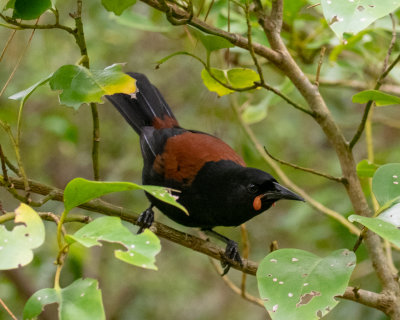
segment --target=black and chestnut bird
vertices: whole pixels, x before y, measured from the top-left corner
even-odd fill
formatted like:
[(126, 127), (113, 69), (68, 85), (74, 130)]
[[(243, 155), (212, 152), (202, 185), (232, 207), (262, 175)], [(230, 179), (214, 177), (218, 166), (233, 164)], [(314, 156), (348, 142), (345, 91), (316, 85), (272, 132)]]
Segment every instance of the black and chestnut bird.
[(151, 203), (150, 207), (141, 214), (138, 221), (141, 226), (140, 232), (152, 224), (154, 218), (153, 205), (171, 219), (180, 224), (191, 227), (196, 227), (215, 235), (227, 244), (225, 254), (227, 261), (225, 273), (229, 268), (229, 259), (242, 263), (238, 250), (237, 243), (211, 230), (217, 226), (237, 226), (269, 209), (279, 199), (305, 200), (281, 185), (269, 174), (258, 169), (246, 167), (244, 160), (229, 146), (221, 140), (209, 134), (194, 130), (188, 130), (180, 127), (170, 108), (159, 91), (142, 73), (127, 73), (136, 81), (137, 91), (131, 95), (123, 94), (115, 94), (107, 97), (132, 127), (140, 136), (140, 143), (144, 164), (142, 176), (143, 184), (167, 187), (180, 191), (178, 201), (188, 210), (189, 216), (179, 209), (146, 194)]

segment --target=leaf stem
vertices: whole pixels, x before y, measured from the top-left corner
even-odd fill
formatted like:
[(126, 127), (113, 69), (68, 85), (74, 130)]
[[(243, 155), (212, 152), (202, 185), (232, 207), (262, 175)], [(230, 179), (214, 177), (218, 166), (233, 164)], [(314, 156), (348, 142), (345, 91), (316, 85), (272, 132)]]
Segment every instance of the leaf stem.
[(62, 266), (62, 264), (58, 264), (57, 267), (54, 280), (54, 289), (58, 290), (57, 291), (61, 289), (60, 286), (59, 279), (60, 281), (60, 276), (63, 264)]

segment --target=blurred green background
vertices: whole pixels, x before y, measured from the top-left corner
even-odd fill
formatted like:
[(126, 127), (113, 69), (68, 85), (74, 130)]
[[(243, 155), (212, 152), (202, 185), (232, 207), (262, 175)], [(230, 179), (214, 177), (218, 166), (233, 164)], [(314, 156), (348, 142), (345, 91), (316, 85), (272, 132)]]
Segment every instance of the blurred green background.
[[(158, 60), (174, 52), (185, 50), (205, 57), (204, 50), (183, 26), (170, 27), (162, 15), (142, 3), (137, 4), (128, 12), (145, 17), (144, 22), (135, 17), (118, 18), (104, 10), (99, 1), (86, 1), (84, 5), (84, 24), (91, 67), (101, 69), (114, 63), (126, 63), (124, 70), (144, 73), (161, 91), (183, 127), (207, 132), (222, 138), (243, 156), (248, 165), (271, 172), (241, 128), (232, 109), (230, 97), (219, 98), (202, 84), (200, 64), (188, 57), (178, 56), (155, 69)], [(242, 299), (227, 287), (205, 256), (162, 239), (162, 251), (157, 257), (158, 272), (133, 267), (113, 258), (114, 247), (109, 245), (89, 250), (74, 245), (62, 274), (61, 285), (67, 285), (80, 276), (99, 279), (108, 319), (266, 319), (265, 310)], [(57, 94), (45, 86), (36, 91), (26, 104), (23, 116), (22, 155), (29, 178), (63, 188), (74, 176), (92, 179), (91, 156), (91, 109), (85, 104), (78, 111), (59, 105)], [(370, 86), (380, 69), (390, 40), (390, 20), (384, 19), (351, 46), (340, 53), (336, 61), (328, 61), (329, 55), (339, 43), (327, 26), (322, 23), (318, 9), (304, 11), (307, 1), (299, 1), (299, 7), (292, 10), (297, 19), (290, 20), (291, 31), (283, 35), (296, 60), (308, 74), (315, 74), (320, 45), (329, 47), (320, 77), (331, 80), (356, 80)], [(281, 248), (299, 248), (323, 256), (338, 248), (351, 248), (357, 240), (342, 225), (305, 204), (296, 202), (279, 202), (274, 208), (247, 223), (251, 249), (250, 259), (259, 262), (269, 251), (269, 245), (275, 239)], [(260, 141), (273, 155), (300, 165), (317, 169), (339, 177), (340, 169), (336, 156), (319, 127), (305, 115), (279, 100), (267, 107), (267, 117), (251, 126)], [(19, 103), (6, 98), (30, 86), (65, 64), (75, 64), (79, 59), (79, 51), (70, 35), (60, 30), (38, 30), (5, 92), (0, 98), (0, 118), (15, 128)], [(101, 180), (141, 182), (142, 161), (137, 135), (107, 101), (99, 106), (101, 131), (100, 172)], [(31, 264), (17, 271), (0, 273), (0, 296), (19, 317), (30, 292), (52, 285), (55, 268), (53, 262), (57, 251), (54, 224), (46, 222), (46, 244), (35, 251), (35, 258)], [(400, 124), (398, 106), (375, 109), (373, 127), (377, 163), (398, 162), (400, 154), (398, 140)], [(347, 217), (352, 210), (344, 189), (336, 183), (283, 166), (288, 176), (317, 200)], [(362, 115), (362, 106), (351, 104), (351, 97), (356, 91), (337, 86), (329, 87), (321, 85), (321, 91), (330, 109), (346, 136), (350, 138), (355, 131)], [(1, 87), (6, 82), (31, 34), (30, 30), (17, 32), (0, 64)], [(348, 301), (342, 301), (325, 319), (387, 319), (381, 312)], [(381, 290), (363, 246), (357, 251), (358, 263), (350, 284), (372, 291)], [(106, 196), (107, 200), (140, 213), (148, 206), (147, 198), (139, 192), (127, 192)], [(222, 27), (226, 25), (226, 1), (217, 1), (209, 20)], [(266, 80), (273, 85), (280, 85), (285, 81), (278, 71), (262, 61)], [(74, 2), (58, 2), (62, 23), (73, 26), (67, 12), (73, 12)], [(13, 211), (19, 203), (0, 187), (0, 199), (6, 211)], [(179, 226), (157, 211), (156, 220), (183, 231), (196, 234), (195, 230)], [(239, 101), (252, 97), (252, 103), (259, 103), (269, 95), (265, 92), (240, 94)], [(252, 64), (249, 56), (234, 48), (231, 53), (243, 67)], [(1, 131), (0, 142), (6, 154), (14, 161), (13, 151), (6, 135)], [(357, 161), (367, 158), (365, 142), (363, 137), (354, 152)], [(219, 228), (222, 233), (240, 242), (240, 228)], [(63, 208), (59, 203), (49, 202), (39, 211), (50, 211), (60, 214)], [(223, 68), (227, 67), (223, 52), (213, 55), (213, 65)], [(248, 276), (247, 284), (249, 293), (258, 296), (255, 277)], [(0, 27), (1, 47), (5, 46), (12, 30)], [(240, 286), (241, 273), (233, 269), (228, 276)], [(304, 105), (302, 98), (293, 89), (289, 95)], [(394, 70), (391, 81), (395, 84), (400, 77), (400, 70)], [(0, 319), (10, 319), (4, 310), (0, 308)], [(266, 42), (255, 29), (256, 41)], [(40, 22), (52, 21), (51, 15), (45, 15)], [(78, 229), (79, 225), (68, 224), (68, 230)], [(240, 31), (241, 25), (232, 23), (232, 27)], [(397, 263), (400, 257), (396, 251), (394, 258)]]

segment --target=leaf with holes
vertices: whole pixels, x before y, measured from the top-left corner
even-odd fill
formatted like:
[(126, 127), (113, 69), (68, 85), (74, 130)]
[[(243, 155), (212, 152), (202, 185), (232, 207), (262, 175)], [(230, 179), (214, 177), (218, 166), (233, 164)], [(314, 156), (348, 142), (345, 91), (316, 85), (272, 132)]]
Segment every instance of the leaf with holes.
[(121, 220), (117, 217), (103, 217), (97, 219), (81, 228), (74, 235), (66, 235), (67, 242), (71, 244), (77, 242), (87, 247), (97, 246), (101, 246), (100, 240), (102, 241), (122, 244), (126, 249), (126, 251), (118, 250), (115, 251), (115, 257), (127, 263), (144, 268), (158, 270), (154, 263), (155, 261), (155, 256), (159, 253), (161, 248), (159, 239), (154, 233), (147, 229), (145, 229), (143, 233), (136, 235), (132, 234), (126, 227), (122, 225)]
[(378, 1), (362, 0), (322, 0), (321, 2), (324, 15), (327, 22), (339, 38), (342, 38), (343, 33), (351, 33), (356, 34), (367, 27), (376, 20), (396, 10), (400, 5), (400, 0), (382, 0)]
[(397, 202), (400, 195), (400, 163), (392, 163), (381, 166), (376, 172), (373, 177), (372, 184), (372, 190), (377, 200), (381, 207), (389, 207), (393, 204)]
[(98, 282), (94, 279), (86, 278), (88, 279), (79, 279), (75, 281), (70, 285), (64, 288), (54, 289), (56, 288), (48, 288), (40, 290), (35, 293), (30, 297), (25, 306), (23, 312), (23, 318), (24, 320), (37, 318), (43, 310), (44, 307), (49, 304), (56, 303), (59, 305), (58, 310), (58, 318), (61, 320), (69, 320), (73, 319), (86, 320), (94, 319), (99, 320), (105, 319), (105, 314), (102, 299), (101, 291), (98, 287)]
[(33, 258), (33, 254), (32, 249), (39, 247), (43, 244), (45, 237), (45, 231), (43, 223), (40, 217), (32, 208), (25, 204), (22, 203), (15, 211), (16, 215), (15, 220), (16, 225), (12, 231), (7, 230), (4, 225), (0, 225), (0, 270), (14, 269), (25, 265), (31, 262)]
[(173, 191), (167, 188), (155, 186), (143, 186), (128, 182), (106, 182), (92, 181), (81, 178), (75, 178), (68, 183), (64, 191), (64, 205), (67, 212), (74, 208), (91, 200), (102, 196), (109, 193), (133, 190), (143, 190), (158, 199), (171, 205), (175, 206), (180, 209), (186, 214), (189, 215), (187, 209), (177, 202), (179, 195), (172, 195)]
[(366, 90), (355, 94), (352, 98), (352, 102), (355, 103), (359, 103), (361, 104), (366, 103), (371, 100), (374, 101), (377, 106), (384, 106), (396, 104), (400, 104), (400, 97), (399, 97), (389, 94), (383, 92), (378, 90)]
[(30, 20), (38, 18), (42, 14), (47, 10), (51, 8), (51, 0), (15, 0), (13, 8), (14, 7), (13, 18), (19, 18), (25, 20)]
[[(225, 70), (214, 68), (210, 68), (212, 75), (221, 82), (225, 84), (229, 85), (234, 88), (241, 89), (253, 86), (255, 82), (260, 80), (258, 73), (251, 69), (243, 68), (236, 68)], [(232, 93), (234, 91), (224, 86), (214, 79), (210, 74), (207, 69), (202, 69), (201, 75), (203, 82), (209, 91), (216, 92), (219, 96), (223, 96)]]
[(78, 109), (81, 104), (95, 102), (102, 103), (101, 97), (104, 95), (111, 95), (117, 93), (121, 93), (130, 94), (136, 92), (136, 80), (124, 73), (120, 64), (115, 64), (102, 70), (95, 70), (76, 65), (65, 65), (59, 68), (53, 75), (50, 80), (50, 86), (52, 90), (61, 90), (60, 99), (60, 103)]
[(121, 15), (123, 11), (124, 11), (128, 8), (136, 3), (136, 0), (102, 0), (102, 4), (107, 11), (109, 11), (113, 12), (117, 15)]
[(336, 306), (338, 302), (335, 297), (344, 293), (356, 263), (356, 258), (354, 253), (346, 249), (337, 250), (327, 257), (321, 258), (313, 254), (306, 251), (295, 249), (282, 249), (273, 252), (266, 256), (261, 262), (257, 272), (257, 278), (260, 295), (264, 302), (265, 307), (273, 320), (305, 320), (320, 319)]
[(234, 45), (226, 39), (219, 36), (214, 35), (206, 33), (198, 29), (191, 26), (189, 26), (191, 32), (196, 38), (200, 40), (203, 45), (206, 49), (208, 53), (209, 53), (213, 51), (226, 48), (230, 48), (234, 47)]
[(374, 174), (379, 167), (379, 165), (372, 163), (369, 160), (365, 159), (358, 163), (356, 168), (357, 172), (357, 174), (359, 177), (366, 178), (364, 177), (372, 178)]

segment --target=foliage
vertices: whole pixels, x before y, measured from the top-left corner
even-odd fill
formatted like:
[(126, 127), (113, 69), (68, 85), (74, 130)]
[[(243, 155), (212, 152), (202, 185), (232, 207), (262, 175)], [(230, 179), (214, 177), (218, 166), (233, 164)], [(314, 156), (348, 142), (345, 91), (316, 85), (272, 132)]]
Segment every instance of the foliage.
[[(369, 1), (323, 0), (319, 6), (310, 1), (285, 1), (281, 22), (279, 12), (281, 1), (143, 1), (144, 5), (131, 0), (76, 2), (76, 9), (71, 2), (0, 0), (2, 28), (32, 29), (50, 38), (49, 28), (68, 33), (69, 39), (53, 38), (48, 62), (38, 63), (38, 54), (33, 51), (24, 71), (6, 92), (11, 100), (20, 100), (18, 116), (6, 100), (0, 111), (0, 126), (8, 134), (0, 137), (1, 189), (18, 200), (18, 209), (0, 216), (0, 223), (16, 222), (8, 229), (0, 225), (0, 270), (15, 269), (33, 262), (25, 269), (47, 274), (55, 257), (54, 289), (42, 281), (23, 308), (23, 319), (36, 318), (47, 304), (57, 303), (59, 319), (105, 319), (104, 305), (115, 312), (110, 318), (124, 318), (102, 295), (112, 298), (115, 279), (100, 281), (83, 277), (84, 269), (94, 267), (84, 253), (95, 257), (93, 246), (102, 246), (104, 266), (111, 252), (129, 266), (115, 265), (106, 272), (108, 277), (121, 275), (122, 283), (131, 292), (132, 286), (146, 279), (145, 269), (157, 270), (154, 259), (161, 249), (159, 237), (150, 230), (134, 236), (129, 224), (122, 224), (121, 218), (135, 224), (136, 216), (127, 216), (99, 198), (104, 196), (128, 207), (138, 208), (139, 197), (120, 191), (141, 190), (181, 209), (183, 214), (191, 214), (177, 202), (179, 191), (127, 182), (92, 181), (73, 177), (86, 175), (91, 158), (95, 180), (138, 180), (139, 176), (129, 176), (129, 169), (140, 170), (138, 161), (124, 162), (126, 151), (133, 143), (107, 107), (101, 110), (107, 116), (99, 120), (97, 106), (104, 96), (119, 92), (135, 94), (135, 80), (125, 74), (119, 60), (128, 61), (129, 69), (157, 62), (164, 67), (158, 81), (172, 90), (179, 85), (188, 88), (181, 97), (178, 89), (170, 94), (177, 105), (187, 103), (181, 118), (194, 117), (194, 125), (210, 123), (203, 115), (210, 112), (219, 117), (219, 129), (228, 138), (240, 132), (227, 115), (226, 104), (232, 106), (241, 126), (252, 142), (231, 138), (252, 166), (263, 167), (263, 157), (276, 176), (291, 187), (301, 190), (312, 207), (332, 218), (329, 222), (309, 209), (290, 208), (290, 218), (270, 214), (252, 225), (251, 236), (260, 265), (257, 272), (257, 285), (262, 300), (249, 299), (264, 307), (272, 319), (332, 319), (355, 312), (354, 319), (378, 319), (378, 315), (353, 306), (360, 302), (396, 318), (399, 303), (390, 299), (400, 292), (397, 283), (376, 280), (394, 278), (383, 273), (398, 262), (398, 252), (391, 253), (390, 244), (400, 246), (399, 216), (400, 164), (392, 163), (399, 155), (397, 145), (384, 137), (384, 129), (397, 138), (394, 121), (398, 107), (373, 108), (399, 104), (399, 72), (394, 68), (400, 57), (394, 35), (397, 31), (400, 1)], [(163, 250), (176, 261), (169, 272), (162, 273), (159, 258), (157, 263), (161, 280), (177, 284), (201, 270), (209, 280), (208, 270), (199, 269), (205, 260), (195, 260), (193, 252), (179, 263), (180, 247), (172, 253), (169, 247)], [(206, 242), (167, 228), (161, 230), (155, 232), (173, 241), (215, 257), (218, 250), (197, 249)], [(263, 144), (287, 157), (317, 169), (288, 165), (305, 170), (298, 173), (281, 169), (264, 153)], [(226, 310), (218, 309), (212, 317), (202, 307), (197, 318), (254, 318), (233, 302)], [(360, 265), (369, 258), (376, 268), (368, 277), (357, 271), (355, 253), (348, 251), (356, 240), (353, 234), (360, 234), (368, 246), (356, 252)], [(181, 301), (193, 294), (197, 305), (200, 289), (210, 296), (209, 282), (200, 280), (197, 289), (176, 290)], [(280, 249), (267, 255), (261, 243), (275, 239), (287, 247), (305, 247), (316, 254), (300, 249)], [(196, 112), (204, 88), (223, 98)], [(36, 185), (27, 179), (33, 177), (40, 181), (67, 182), (62, 198), (55, 188)], [(70, 213), (79, 207), (115, 217), (99, 217), (90, 222), (86, 211), (84, 218)], [(152, 282), (136, 290), (147, 298), (163, 291)], [(134, 311), (137, 318), (153, 318), (157, 310), (136, 305)], [(93, 123), (92, 134), (83, 113), (81, 104), (90, 104)], [(52, 108), (55, 95), (44, 87), (48, 82), (52, 91), (59, 91), (59, 103), (75, 109)], [(338, 296), (352, 301), (352, 306), (335, 308)], [(171, 290), (161, 297), (169, 308), (174, 294)], [(57, 224), (57, 231), (44, 226), (44, 216)], [(359, 299), (357, 288), (360, 284), (371, 290)], [(7, 195), (0, 208), (11, 208), (12, 198)], [(372, 122), (379, 118), (386, 125), (375, 131)], [(319, 170), (338, 172), (340, 164), (343, 177), (338, 178)], [(100, 126), (106, 128), (101, 137), (103, 150), (99, 156)], [(389, 242), (385, 254), (379, 245), (382, 238)], [(50, 216), (31, 208), (35, 205), (51, 212)], [(45, 195), (38, 201), (31, 200), (32, 193)], [(365, 149), (358, 144), (365, 130)], [(116, 295), (115, 304), (129, 294)], [(63, 201), (64, 207), (56, 206), (51, 200)], [(350, 104), (366, 104), (364, 111)], [(362, 302), (375, 295), (380, 298), (375, 301)], [(183, 309), (189, 304), (185, 301), (175, 309)], [(25, 103), (36, 107), (22, 111)], [(129, 274), (135, 274), (131, 285), (127, 279)], [(243, 272), (255, 274), (245, 265)], [(131, 265), (142, 267), (133, 272)], [(45, 233), (50, 242), (44, 244)], [(378, 147), (375, 158), (374, 141)], [(95, 67), (89, 67), (89, 57)], [(4, 52), (11, 50), (6, 43)]]
[(260, 295), (272, 319), (319, 319), (329, 312), (338, 302), (335, 297), (344, 293), (356, 263), (356, 258), (354, 253), (347, 250), (339, 250), (334, 252), (329, 256), (325, 258), (321, 258), (303, 250), (293, 249), (282, 249), (273, 252), (265, 257), (258, 268), (257, 277), (259, 284)]
[(16, 225), (12, 231), (8, 231), (4, 225), (0, 226), (0, 270), (4, 270), (16, 268), (23, 266), (31, 262), (33, 258), (33, 254), (32, 249), (36, 248), (42, 245), (45, 239), (45, 234), (43, 222), (34, 210), (25, 204), (22, 203), (15, 211), (15, 223), (20, 225)]

